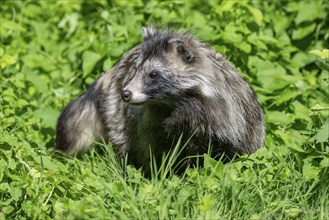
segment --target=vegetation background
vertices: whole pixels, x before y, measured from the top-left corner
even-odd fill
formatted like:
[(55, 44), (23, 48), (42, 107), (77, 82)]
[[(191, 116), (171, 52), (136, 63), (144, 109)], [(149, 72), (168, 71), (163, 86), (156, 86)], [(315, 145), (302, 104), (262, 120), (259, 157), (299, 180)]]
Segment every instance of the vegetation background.
[[(69, 0), (63, 1), (1, 0), (0, 92), (0, 219), (90, 219), (174, 219), (178, 218), (225, 219), (329, 219), (329, 118), (329, 75), (329, 51), (324, 49), (329, 48), (329, 4), (326, 0), (292, 1), (155, 1), (141, 0), (87, 1)], [(86, 90), (91, 83), (116, 63), (124, 53), (141, 41), (141, 27), (152, 24), (160, 27), (167, 26), (191, 30), (196, 36), (224, 54), (253, 86), (265, 110), (267, 127), (266, 146), (250, 156), (244, 156), (226, 164), (213, 160), (206, 155), (204, 167), (189, 169), (182, 177), (170, 174), (170, 157), (161, 173), (150, 179), (144, 178), (140, 171), (129, 165), (125, 173), (108, 145), (103, 155), (93, 152), (80, 158), (57, 158), (52, 156), (55, 137), (55, 124), (61, 109), (70, 101)]]

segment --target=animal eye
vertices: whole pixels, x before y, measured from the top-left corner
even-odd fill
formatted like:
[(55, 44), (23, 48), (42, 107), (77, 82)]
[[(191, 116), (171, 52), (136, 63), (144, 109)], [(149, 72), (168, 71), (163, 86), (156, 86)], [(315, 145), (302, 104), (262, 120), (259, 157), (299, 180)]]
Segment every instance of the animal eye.
[(181, 54), (187, 53), (186, 52), (186, 48), (185, 50), (184, 46), (181, 46), (181, 45), (177, 47), (177, 51)]
[(192, 62), (193, 58), (193, 57), (189, 51), (183, 46), (182, 47), (181, 45), (177, 47), (177, 50), (178, 52), (182, 57), (184, 61), (190, 63), (188, 62)]
[(152, 79), (154, 79), (158, 77), (159, 73), (157, 70), (154, 70), (149, 73), (149, 77)]

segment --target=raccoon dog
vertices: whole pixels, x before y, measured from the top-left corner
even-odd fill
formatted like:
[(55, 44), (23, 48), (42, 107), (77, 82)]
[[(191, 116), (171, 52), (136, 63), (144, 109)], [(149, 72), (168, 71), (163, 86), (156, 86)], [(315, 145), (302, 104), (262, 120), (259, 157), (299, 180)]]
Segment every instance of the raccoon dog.
[(70, 154), (86, 151), (92, 145), (94, 141), (102, 138), (110, 141), (118, 155), (128, 155), (129, 162), (137, 167), (150, 165), (150, 149), (159, 163), (162, 153), (170, 150), (179, 138), (188, 142), (181, 155), (186, 156), (207, 153), (209, 142), (212, 146), (212, 156), (218, 156), (224, 154), (230, 158), (235, 154), (251, 154), (264, 144), (265, 129), (262, 109), (252, 88), (239, 74), (235, 68), (221, 55), (204, 43), (200, 42), (187, 33), (177, 32), (169, 29), (159, 30), (151, 27), (143, 29), (143, 39), (142, 44), (138, 45), (125, 54), (115, 67), (101, 77), (90, 87), (88, 91), (70, 103), (63, 111), (58, 121), (57, 130), (56, 148)]

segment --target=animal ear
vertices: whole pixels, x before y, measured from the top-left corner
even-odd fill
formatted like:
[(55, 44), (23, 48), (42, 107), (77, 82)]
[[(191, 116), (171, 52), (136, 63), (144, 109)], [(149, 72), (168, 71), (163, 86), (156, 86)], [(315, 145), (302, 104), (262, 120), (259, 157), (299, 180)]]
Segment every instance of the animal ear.
[(180, 39), (173, 39), (169, 42), (174, 44), (178, 55), (187, 63), (192, 63), (194, 59), (193, 52), (192, 54), (191, 48), (189, 48), (187, 44)]
[(144, 40), (148, 38), (152, 37), (158, 33), (158, 30), (153, 26), (149, 26), (151, 27), (142, 27), (142, 35)]

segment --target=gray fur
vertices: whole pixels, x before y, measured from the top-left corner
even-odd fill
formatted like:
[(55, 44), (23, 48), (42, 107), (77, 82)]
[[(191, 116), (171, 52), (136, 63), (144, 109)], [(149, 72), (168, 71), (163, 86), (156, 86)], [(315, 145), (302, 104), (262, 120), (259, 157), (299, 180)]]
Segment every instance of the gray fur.
[[(57, 131), (57, 148), (72, 154), (85, 150), (93, 141), (102, 137), (109, 140), (119, 155), (128, 155), (129, 161), (137, 166), (147, 166), (149, 162), (149, 148), (153, 151), (157, 160), (161, 160), (161, 154), (171, 148), (173, 143), (183, 134), (183, 141), (193, 136), (184, 152), (184, 156), (207, 153), (208, 141), (212, 141), (214, 157), (223, 153), (231, 158), (235, 153), (242, 154), (251, 154), (264, 144), (265, 128), (262, 109), (252, 88), (239, 74), (236, 70), (223, 56), (186, 33), (180, 33), (170, 30), (159, 30), (152, 28), (143, 28), (143, 42), (127, 53), (113, 69), (95, 82), (87, 92), (72, 102), (65, 108), (58, 122)], [(123, 90), (132, 95), (122, 99)], [(81, 138), (88, 134), (89, 138)]]

